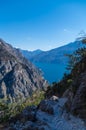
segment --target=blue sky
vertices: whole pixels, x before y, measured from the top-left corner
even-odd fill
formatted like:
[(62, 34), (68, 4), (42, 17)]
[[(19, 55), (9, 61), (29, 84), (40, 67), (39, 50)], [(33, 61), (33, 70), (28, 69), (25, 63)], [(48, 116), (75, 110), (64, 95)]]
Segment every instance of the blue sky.
[(14, 46), (20, 48), (30, 50), (40, 49), (44, 50), (48, 50), (56, 47), (61, 46), (75, 40), (75, 39), (78, 35), (79, 32), (83, 30), (85, 31), (86, 29), (86, 1), (84, 0), (0, 0), (0, 37)]

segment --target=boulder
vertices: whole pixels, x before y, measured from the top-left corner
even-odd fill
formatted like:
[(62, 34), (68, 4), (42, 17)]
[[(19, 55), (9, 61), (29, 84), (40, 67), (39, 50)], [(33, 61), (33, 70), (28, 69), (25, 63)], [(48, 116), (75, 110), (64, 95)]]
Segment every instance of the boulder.
[(54, 102), (50, 100), (45, 100), (41, 101), (41, 103), (39, 105), (39, 109), (44, 112), (48, 112), (47, 113), (52, 115), (53, 113), (54, 115), (54, 111), (53, 104)]
[(53, 101), (58, 101), (59, 98), (57, 96), (53, 96), (49, 99)]

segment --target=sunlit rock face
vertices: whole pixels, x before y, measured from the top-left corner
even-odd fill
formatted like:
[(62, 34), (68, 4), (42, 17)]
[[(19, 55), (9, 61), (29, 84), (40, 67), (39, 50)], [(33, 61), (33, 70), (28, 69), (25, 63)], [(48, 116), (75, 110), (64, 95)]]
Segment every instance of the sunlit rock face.
[(14, 48), (10, 45), (5, 42), (1, 39), (0, 40), (0, 98), (6, 98), (10, 100), (11, 101), (17, 101), (19, 99), (25, 99), (25, 98), (30, 96), (35, 90), (42, 90), (46, 88), (47, 84), (46, 80), (44, 80), (38, 69), (31, 64), (30, 62), (25, 59), (19, 51), (19, 50)]

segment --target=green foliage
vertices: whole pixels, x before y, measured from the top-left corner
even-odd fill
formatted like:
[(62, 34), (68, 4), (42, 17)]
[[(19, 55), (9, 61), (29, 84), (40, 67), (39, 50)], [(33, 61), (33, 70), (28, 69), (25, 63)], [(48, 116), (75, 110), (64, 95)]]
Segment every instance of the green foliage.
[(51, 96), (55, 95), (59, 97), (61, 97), (65, 91), (67, 89), (69, 89), (67, 88), (71, 85), (69, 84), (72, 84), (72, 78), (70, 74), (64, 74), (63, 79), (59, 82), (58, 83), (54, 82), (50, 87), (49, 85), (45, 94), (46, 99), (47, 98), (50, 98)]
[(25, 101), (23, 104), (24, 106), (28, 106), (29, 103), (29, 106), (36, 105), (37, 105), (41, 102), (40, 101), (44, 99), (44, 92), (42, 90), (41, 92), (39, 91), (35, 92), (34, 92), (31, 97), (32, 98), (30, 98), (26, 100)]
[(13, 103), (5, 103), (7, 102), (3, 99), (4, 100), (0, 100), (0, 122), (4, 122), (8, 120), (12, 117), (13, 117), (21, 112), (25, 107), (34, 105), (38, 105), (40, 102), (40, 101), (44, 99), (44, 93), (42, 90), (41, 92), (39, 91), (36, 92), (35, 91), (31, 97), (26, 99), (25, 101), (21, 101)]
[(83, 30), (80, 34), (81, 36), (76, 39), (77, 41), (85, 45), (81, 48), (79, 48), (72, 54), (67, 54), (65, 55), (69, 57), (69, 62), (67, 68), (68, 70), (72, 71), (72, 70), (75, 66), (75, 65), (81, 61), (82, 59), (86, 57), (86, 34)]
[(76, 50), (73, 54), (67, 55), (69, 58), (69, 62), (67, 68), (68, 70), (72, 70), (76, 65), (78, 63), (83, 59), (86, 57), (86, 48), (84, 47), (82, 48), (80, 48)]

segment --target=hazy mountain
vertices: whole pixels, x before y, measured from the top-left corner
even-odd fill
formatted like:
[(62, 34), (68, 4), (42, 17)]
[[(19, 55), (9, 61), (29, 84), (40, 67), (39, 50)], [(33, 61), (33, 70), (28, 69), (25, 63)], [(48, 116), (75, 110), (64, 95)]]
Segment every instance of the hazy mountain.
[(44, 89), (44, 86), (46, 86), (46, 82), (41, 75), (38, 69), (23, 57), (19, 50), (14, 48), (10, 45), (5, 42), (1, 39), (0, 40), (0, 98), (9, 98), (9, 100), (16, 100), (18, 98), (22, 97), (22, 99), (28, 97), (32, 94), (33, 91), (40, 90)]
[[(43, 71), (45, 79), (46, 79), (51, 83), (55, 81), (57, 81), (61, 80), (61, 79), (66, 71), (66, 69), (68, 62), (68, 57), (64, 55), (67, 54), (71, 54), (78, 48), (83, 46), (83, 44), (79, 41), (75, 41), (61, 47), (57, 48), (47, 51), (38, 51), (37, 53), (31, 52), (29, 56), (29, 54), (28, 51), (26, 55), (26, 52), (22, 50), (22, 54), (28, 59), (32, 62), (39, 68)], [(51, 74), (54, 73), (54, 75)]]
[(31, 61), (33, 62), (37, 62), (52, 63), (66, 63), (67, 61), (67, 56), (66, 58), (65, 54), (69, 54), (73, 53), (76, 49), (83, 46), (81, 42), (79, 41), (74, 41), (76, 42), (72, 42), (68, 44), (54, 49), (47, 51), (37, 51), (40, 53), (36, 54), (38, 53), (34, 53), (34, 51), (30, 53), (26, 52), (28, 53), (26, 55), (25, 51), (22, 51), (23, 55)]
[(33, 57), (42, 53), (43, 51), (39, 49), (38, 49), (34, 51), (21, 50), (20, 48), (21, 53), (28, 59), (32, 58)]

